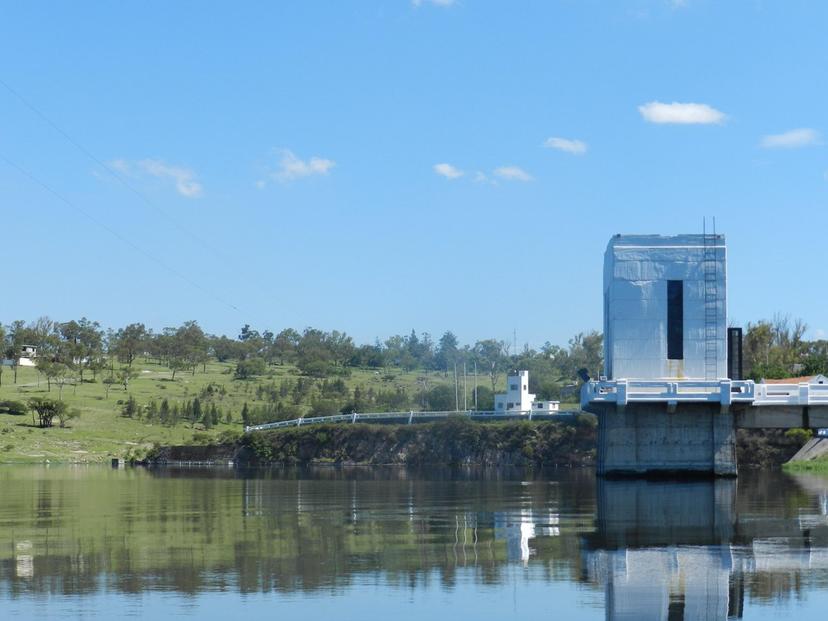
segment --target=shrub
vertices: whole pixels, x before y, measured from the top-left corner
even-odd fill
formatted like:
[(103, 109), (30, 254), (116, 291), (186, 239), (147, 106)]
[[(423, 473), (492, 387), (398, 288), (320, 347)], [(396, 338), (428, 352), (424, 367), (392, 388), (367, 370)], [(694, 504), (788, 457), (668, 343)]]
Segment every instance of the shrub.
[(243, 434), (239, 431), (235, 430), (225, 430), (220, 433), (217, 437), (217, 441), (221, 444), (234, 444), (238, 442), (241, 438)]
[(27, 413), (28, 409), (26, 404), (18, 401), (0, 401), (0, 413), (12, 415), (23, 415)]
[(266, 361), (261, 358), (255, 357), (240, 361), (239, 361), (236, 367), (235, 374), (235, 379), (249, 379), (255, 376), (264, 374), (267, 370)]
[(196, 444), (206, 445), (212, 443), (212, 436), (209, 434), (201, 432), (197, 432), (193, 434), (193, 443)]
[(799, 443), (803, 445), (809, 441), (813, 435), (811, 430), (807, 429), (797, 428), (786, 430), (785, 435), (786, 437)]

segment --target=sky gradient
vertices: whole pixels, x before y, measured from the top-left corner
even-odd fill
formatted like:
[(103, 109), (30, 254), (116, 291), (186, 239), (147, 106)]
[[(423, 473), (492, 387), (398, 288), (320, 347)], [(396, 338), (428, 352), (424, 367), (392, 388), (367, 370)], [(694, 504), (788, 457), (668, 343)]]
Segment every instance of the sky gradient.
[(828, 293), (824, 287), (825, 221), (828, 180), (826, 76), (828, 4), (813, 2), (670, 0), (503, 2), (476, 0), (362, 0), (350, 2), (0, 2), (0, 204), (5, 256), (1, 322), (46, 315), (62, 320), (86, 316), (113, 328), (137, 320), (157, 329), (195, 318), (209, 332), (235, 335), (244, 322), (260, 328), (313, 327), (345, 330), (362, 343), (397, 333), (452, 330), (465, 342), (491, 337), (539, 346), (546, 341), (564, 344), (573, 333), (600, 328), (602, 252), (613, 233), (700, 233), (705, 215), (729, 238), (729, 319), (738, 324), (786, 313), (806, 320), (815, 339), (828, 332)]

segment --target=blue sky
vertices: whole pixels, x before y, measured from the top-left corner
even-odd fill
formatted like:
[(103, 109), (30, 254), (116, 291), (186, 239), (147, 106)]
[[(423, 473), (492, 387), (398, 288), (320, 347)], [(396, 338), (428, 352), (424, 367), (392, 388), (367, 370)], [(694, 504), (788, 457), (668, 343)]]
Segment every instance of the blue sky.
[[(824, 281), (825, 213), (828, 185), (826, 80), (828, 4), (816, 2), (661, 0), (502, 2), (475, 0), (363, 0), (350, 2), (3, 2), (0, 7), (0, 79), (48, 120), (0, 84), (0, 203), (4, 244), (2, 321), (48, 315), (61, 320), (87, 316), (113, 327), (140, 320), (157, 329), (196, 318), (208, 332), (236, 334), (239, 326), (343, 329), (362, 342), (410, 331), (455, 331), (464, 342), (491, 337), (511, 340), (514, 329), (521, 344), (564, 343), (574, 332), (600, 329), (602, 253), (612, 233), (699, 233), (706, 215), (729, 237), (730, 319), (742, 323), (782, 312), (806, 319), (815, 338), (828, 332)], [(96, 164), (67, 135), (108, 168)]]

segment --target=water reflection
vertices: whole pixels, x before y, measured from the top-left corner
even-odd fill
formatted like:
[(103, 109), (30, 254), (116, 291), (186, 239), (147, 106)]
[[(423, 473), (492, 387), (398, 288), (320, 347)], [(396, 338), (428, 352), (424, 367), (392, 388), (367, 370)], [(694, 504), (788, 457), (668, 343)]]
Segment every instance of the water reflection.
[(736, 480), (692, 482), (597, 481), (588, 469), (528, 474), (524, 472), (376, 469), (247, 472), (224, 469), (112, 470), (91, 468), (7, 468), (0, 471), (0, 605), (46, 596), (176, 593), (207, 603), (212, 594), (262, 595), (270, 606), (292, 595), (319, 601), (334, 597), (351, 602), (362, 592), (407, 594), (388, 601), (384, 613), (401, 613), (400, 606), (449, 593), (482, 618), (493, 617), (505, 598), (483, 605), (485, 593), (510, 593), (512, 610), (538, 605), (547, 610), (552, 592), (557, 593), (553, 610), (587, 618), (658, 620), (747, 618), (766, 605), (794, 607), (802, 618), (821, 618), (824, 608), (810, 604), (806, 594), (825, 593), (828, 586), (828, 479), (767, 473), (747, 474)]
[[(825, 587), (828, 567), (828, 513), (825, 501), (826, 480), (810, 477), (787, 478), (780, 476), (757, 480), (749, 477), (740, 495), (737, 480), (676, 483), (637, 481), (599, 481), (596, 532), (584, 538), (584, 559), (587, 579), (605, 589), (607, 620), (719, 620), (744, 618), (745, 594), (760, 600), (784, 599), (811, 584)], [(781, 502), (768, 502), (767, 493), (779, 492)]]

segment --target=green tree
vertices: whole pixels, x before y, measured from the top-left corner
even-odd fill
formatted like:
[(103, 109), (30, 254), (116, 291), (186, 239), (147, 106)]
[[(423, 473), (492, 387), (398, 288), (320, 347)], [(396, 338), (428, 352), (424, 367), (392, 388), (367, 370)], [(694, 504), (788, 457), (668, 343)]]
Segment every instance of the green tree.
[(127, 367), (131, 368), (134, 360), (144, 349), (147, 341), (148, 333), (143, 323), (133, 323), (120, 330), (116, 333), (112, 350), (121, 362), (126, 363)]
[(38, 425), (42, 428), (47, 428), (52, 427), (54, 418), (63, 416), (68, 404), (64, 402), (42, 397), (34, 397), (29, 400), (28, 404), (32, 411), (38, 415)]
[(271, 349), (273, 358), (278, 358), (280, 364), (284, 364), (284, 362), (294, 359), (301, 337), (297, 331), (291, 328), (288, 328), (278, 333), (275, 338)]
[(112, 386), (118, 383), (118, 380), (114, 377), (110, 375), (102, 380), (105, 390), (105, 398), (108, 399), (109, 393)]
[(77, 321), (71, 321), (63, 323), (57, 326), (61, 341), (59, 347), (61, 360), (66, 364), (71, 366), (77, 370), (80, 382), (83, 382), (83, 374), (84, 370), (91, 367), (94, 361), (100, 358), (102, 350), (103, 334), (98, 323), (84, 317)]
[(61, 362), (55, 361), (46, 356), (38, 356), (36, 360), (36, 367), (39, 372), (47, 378), (47, 391), (51, 392), (51, 386), (53, 383), (58, 385), (59, 393), (59, 400), (62, 400), (62, 391), (64, 386), (71, 378), (71, 370), (69, 366)]
[(439, 341), (437, 351), (434, 358), (434, 364), (435, 368), (449, 373), (449, 369), (453, 369), (454, 364), (457, 360), (459, 355), (458, 344), (458, 339), (450, 330), (443, 334)]
[(245, 380), (250, 379), (258, 375), (261, 375), (267, 372), (266, 362), (262, 358), (256, 357), (242, 360), (237, 363), (235, 371), (235, 379)]
[(444, 384), (440, 384), (431, 388), (427, 396), (428, 409), (432, 411), (454, 411), (456, 407), (454, 387)]
[(136, 400), (131, 394), (122, 408), (121, 413), (122, 416), (128, 418), (134, 418), (138, 413), (139, 407)]
[(64, 428), (67, 422), (80, 418), (81, 414), (81, 410), (78, 408), (73, 408), (69, 409), (64, 407), (59, 409), (56, 415), (59, 421), (60, 428)]
[(487, 339), (476, 343), (473, 350), (474, 355), (480, 368), (489, 375), (492, 391), (496, 391), (496, 385), (498, 377), (505, 371), (508, 364), (508, 359), (506, 355), (506, 346), (504, 342), (493, 339)]
[(138, 372), (134, 370), (129, 366), (125, 366), (120, 369), (117, 374), (117, 378), (119, 383), (123, 386), (125, 391), (128, 391), (130, 381), (138, 377)]
[(5, 367), (6, 357), (7, 351), (6, 332), (4, 326), (0, 323), (0, 386), (2, 386), (2, 374)]
[(194, 427), (196, 423), (205, 419), (204, 414), (202, 411), (201, 404), (200, 400), (196, 397), (192, 402), (190, 413), (191, 426)]
[(171, 415), (170, 406), (168, 401), (166, 398), (162, 400), (159, 410), (159, 419), (162, 424), (166, 425), (171, 422)]
[(13, 373), (13, 383), (17, 384), (17, 372), (20, 365), (20, 361), (23, 351), (23, 346), (27, 344), (27, 341), (31, 341), (32, 336), (24, 321), (20, 320), (15, 320), (9, 327), (9, 334), (7, 338), (5, 356), (10, 362)]

